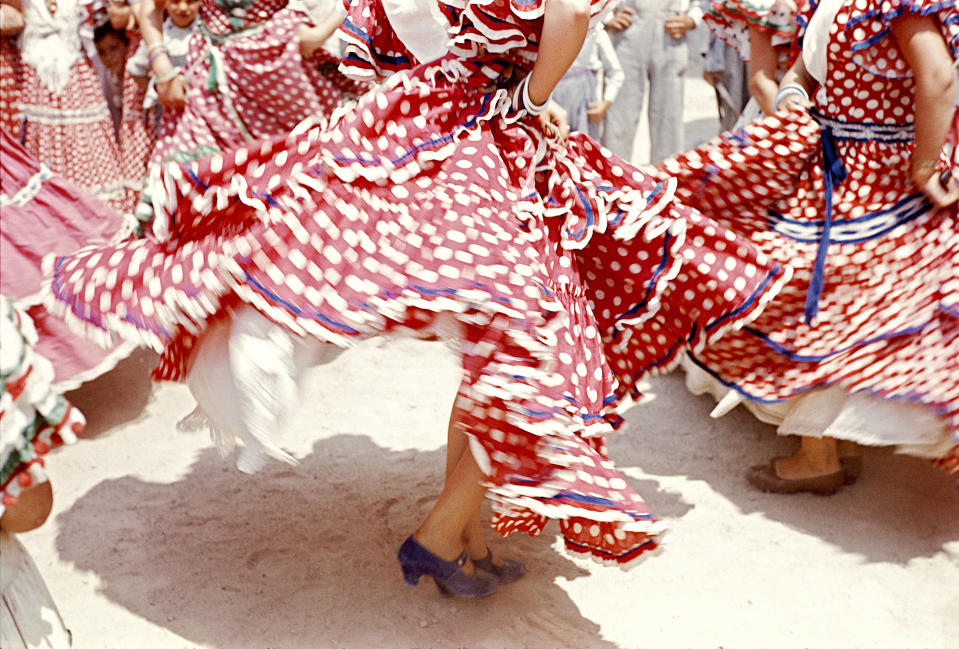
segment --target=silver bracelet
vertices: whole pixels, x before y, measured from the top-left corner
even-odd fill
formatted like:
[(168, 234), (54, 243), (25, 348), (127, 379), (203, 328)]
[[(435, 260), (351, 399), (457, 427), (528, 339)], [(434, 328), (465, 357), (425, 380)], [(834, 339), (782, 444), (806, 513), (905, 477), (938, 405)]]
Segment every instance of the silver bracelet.
[(180, 71), (175, 67), (170, 71), (163, 75), (151, 77), (155, 84), (160, 83), (165, 83), (170, 81), (174, 79), (180, 75)]
[(797, 84), (789, 84), (780, 88), (774, 98), (774, 111), (778, 111), (782, 99), (790, 95), (800, 95), (805, 101), (809, 102), (809, 97), (807, 91), (801, 86)]
[(542, 114), (548, 106), (551, 99), (551, 95), (541, 104), (535, 104), (531, 99), (529, 95), (529, 74), (519, 82), (514, 92), (513, 97), (513, 108), (518, 111), (523, 110), (527, 113), (534, 116)]

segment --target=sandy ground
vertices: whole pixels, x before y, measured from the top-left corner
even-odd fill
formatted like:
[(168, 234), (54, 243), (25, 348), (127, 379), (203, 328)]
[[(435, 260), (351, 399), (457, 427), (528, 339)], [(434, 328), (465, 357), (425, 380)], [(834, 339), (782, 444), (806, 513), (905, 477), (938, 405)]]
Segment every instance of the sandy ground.
[[(558, 549), (555, 525), (539, 538), (519, 536), (493, 542), (499, 551), (527, 562), (529, 576), (490, 598), (478, 602), (445, 599), (428, 582), (413, 590), (402, 583), (395, 550), (426, 513), (441, 485), (446, 417), (459, 378), (454, 359), (439, 342), (369, 341), (310, 373), (303, 385), (303, 410), (294, 414), (284, 443), (301, 461), (296, 467), (275, 463), (253, 478), (239, 473), (214, 450), (206, 434), (181, 432), (175, 425), (194, 405), (184, 385), (151, 385), (147, 375), (155, 357), (140, 351), (113, 372), (70, 395), (89, 417), (88, 438), (49, 457), (56, 496), (55, 511), (43, 528), (20, 537), (37, 562), (80, 649), (481, 648), (875, 648), (956, 649), (959, 643), (959, 493), (950, 479), (922, 461), (869, 449), (862, 481), (832, 497), (763, 495), (748, 488), (742, 477), (745, 467), (791, 450), (793, 444), (740, 410), (712, 421), (709, 400), (688, 395), (678, 374), (655, 380), (649, 402), (629, 412), (625, 429), (611, 440), (610, 452), (621, 470), (671, 528), (664, 549), (627, 572), (568, 557)], [(690, 142), (704, 138), (715, 128), (711, 92), (693, 75), (688, 84)]]

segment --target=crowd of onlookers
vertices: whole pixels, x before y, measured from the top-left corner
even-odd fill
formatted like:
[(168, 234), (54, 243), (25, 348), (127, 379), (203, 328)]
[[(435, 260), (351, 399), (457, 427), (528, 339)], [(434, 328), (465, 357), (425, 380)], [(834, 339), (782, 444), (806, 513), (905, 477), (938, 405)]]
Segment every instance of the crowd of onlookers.
[[(142, 41), (138, 27), (138, 5), (122, 0), (50, 0), (46, 2), (3, 0), (2, 99), (0, 122), (36, 159), (122, 212), (131, 212), (139, 198), (147, 163), (156, 140), (160, 114), (150, 67), (151, 51)], [(169, 0), (165, 6), (164, 39), (177, 65), (185, 65), (188, 39), (196, 26), (200, 0)]]
[(623, 159), (634, 161), (634, 145), (645, 107), (649, 130), (649, 162), (660, 161), (683, 148), (684, 83), (688, 69), (699, 69), (697, 58), (703, 57), (702, 68), (705, 79), (715, 88), (721, 131), (731, 128), (739, 118), (750, 97), (748, 72), (739, 52), (714, 33), (693, 35), (693, 30), (705, 24), (705, 18), (718, 16), (705, 0), (620, 0), (611, 6), (604, 19), (590, 31), (579, 57), (556, 89), (554, 99), (568, 111), (571, 130), (587, 133)]

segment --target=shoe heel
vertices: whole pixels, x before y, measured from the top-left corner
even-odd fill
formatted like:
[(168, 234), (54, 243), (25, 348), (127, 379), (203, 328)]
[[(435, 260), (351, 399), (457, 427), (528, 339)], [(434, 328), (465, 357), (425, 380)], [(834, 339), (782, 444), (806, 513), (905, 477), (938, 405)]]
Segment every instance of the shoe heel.
[(408, 585), (413, 586), (418, 585), (419, 580), (423, 573), (422, 569), (416, 566), (401, 564), (402, 573), (405, 581)]
[(487, 579), (478, 574), (470, 576), (462, 572), (462, 568), (467, 559), (465, 550), (455, 561), (445, 561), (434, 555), (418, 543), (411, 535), (404, 542), (396, 555), (406, 583), (415, 587), (423, 575), (432, 577), (440, 591), (445, 595), (473, 598), (487, 596), (497, 591), (498, 583), (492, 578)]

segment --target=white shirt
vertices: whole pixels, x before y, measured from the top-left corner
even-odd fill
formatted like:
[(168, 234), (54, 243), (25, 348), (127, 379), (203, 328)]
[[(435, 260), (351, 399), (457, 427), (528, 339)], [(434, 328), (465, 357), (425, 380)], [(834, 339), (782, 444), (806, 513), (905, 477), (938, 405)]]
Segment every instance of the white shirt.
[(603, 98), (611, 102), (615, 100), (625, 80), (625, 74), (610, 37), (601, 23), (589, 29), (579, 54), (571, 67), (583, 67), (598, 72), (603, 71)]

